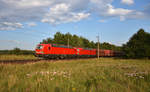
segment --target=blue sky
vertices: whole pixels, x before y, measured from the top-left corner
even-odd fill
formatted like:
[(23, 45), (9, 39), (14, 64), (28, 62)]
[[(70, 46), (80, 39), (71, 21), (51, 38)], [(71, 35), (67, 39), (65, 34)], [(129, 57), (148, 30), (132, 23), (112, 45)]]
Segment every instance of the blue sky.
[(73, 0), (75, 1), (67, 0), (0, 0), (0, 49), (12, 49), (16, 47), (23, 49), (28, 49), (33, 50), (37, 44), (46, 38), (51, 37), (57, 32), (65, 33), (70, 32), (68, 33), (74, 34), (85, 37), (92, 41), (97, 41), (96, 37), (99, 33), (100, 37), (100, 42), (108, 42), (120, 46), (128, 41), (131, 36), (135, 33), (141, 28), (145, 29), (145, 31), (150, 32), (150, 0)]

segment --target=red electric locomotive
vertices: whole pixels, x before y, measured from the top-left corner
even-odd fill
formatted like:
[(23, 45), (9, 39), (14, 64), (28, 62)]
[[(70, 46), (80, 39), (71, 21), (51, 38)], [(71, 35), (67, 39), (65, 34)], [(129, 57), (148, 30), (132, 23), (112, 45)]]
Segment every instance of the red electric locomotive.
[(95, 57), (96, 55), (96, 50), (94, 49), (90, 49), (78, 48), (63, 46), (59, 46), (52, 44), (41, 44), (37, 45), (37, 46), (35, 50), (35, 55), (39, 57), (50, 58), (62, 58), (60, 59), (64, 58), (68, 58), (83, 57)]

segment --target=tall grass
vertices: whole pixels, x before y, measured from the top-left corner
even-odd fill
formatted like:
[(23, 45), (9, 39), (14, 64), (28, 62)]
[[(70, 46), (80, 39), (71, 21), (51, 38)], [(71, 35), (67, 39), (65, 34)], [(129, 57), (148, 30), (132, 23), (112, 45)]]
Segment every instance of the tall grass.
[(0, 60), (26, 60), (37, 59), (34, 55), (0, 55)]
[(56, 62), (41, 61), (41, 62), (22, 64), (0, 64), (0, 91), (3, 92), (149, 92), (150, 90), (150, 60), (128, 60), (118, 59), (106, 58), (102, 58), (98, 60), (96, 59), (77, 60), (63, 61), (59, 60)]

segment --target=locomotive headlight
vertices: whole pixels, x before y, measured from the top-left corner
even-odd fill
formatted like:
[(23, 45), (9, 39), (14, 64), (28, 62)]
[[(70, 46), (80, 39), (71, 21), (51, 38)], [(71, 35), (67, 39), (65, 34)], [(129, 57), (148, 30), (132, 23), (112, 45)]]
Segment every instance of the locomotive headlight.
[(41, 51), (42, 54), (45, 54), (43, 53), (45, 52)]
[(42, 51), (38, 51), (35, 53), (44, 54), (44, 52)]

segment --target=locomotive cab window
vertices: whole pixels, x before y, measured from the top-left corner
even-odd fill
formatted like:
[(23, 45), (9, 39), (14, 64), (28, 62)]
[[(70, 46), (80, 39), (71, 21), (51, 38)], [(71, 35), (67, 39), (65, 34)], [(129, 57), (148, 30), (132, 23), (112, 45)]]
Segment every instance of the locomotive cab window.
[(38, 45), (36, 48), (36, 49), (40, 49), (39, 50), (43, 48), (43, 46), (42, 45)]

